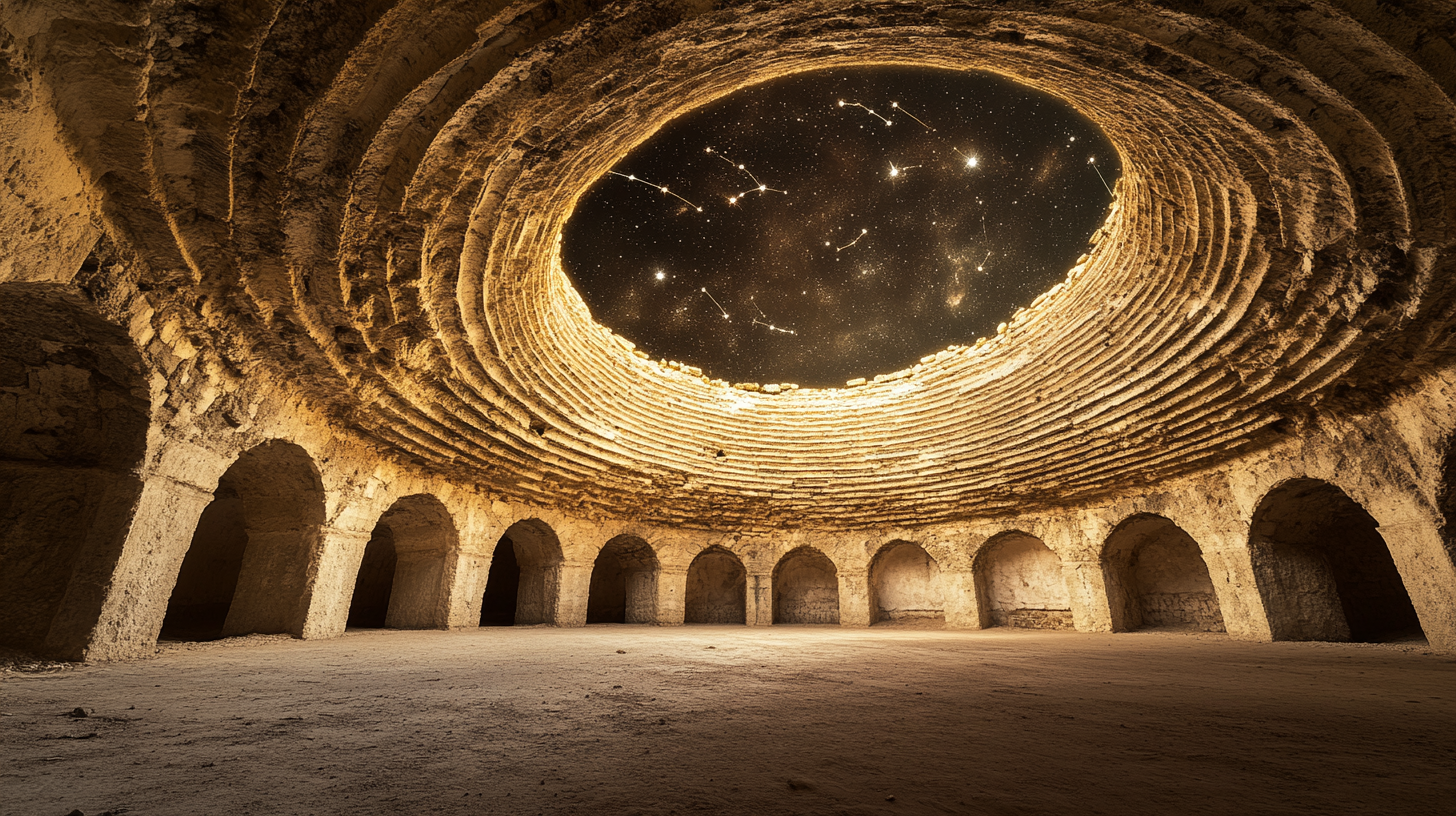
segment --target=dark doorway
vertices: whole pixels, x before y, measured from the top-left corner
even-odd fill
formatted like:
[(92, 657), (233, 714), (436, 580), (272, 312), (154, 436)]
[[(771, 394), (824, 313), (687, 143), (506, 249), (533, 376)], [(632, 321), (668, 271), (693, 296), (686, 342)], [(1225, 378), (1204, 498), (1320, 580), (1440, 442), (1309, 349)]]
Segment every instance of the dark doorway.
[(821, 552), (809, 547), (800, 547), (785, 555), (775, 568), (772, 579), (773, 603), (773, 623), (778, 624), (838, 624), (840, 620), (837, 569), (831, 560)]
[(698, 555), (689, 567), (687, 578), (685, 605), (685, 624), (746, 624), (746, 570), (736, 555), (720, 547), (711, 547)]
[(347, 626), (359, 628), (384, 628), (386, 624), (392, 586), (394, 582), (397, 559), (393, 533), (389, 525), (382, 524), (377, 525), (363, 555), (350, 606)]
[(160, 637), (165, 640), (200, 641), (218, 639), (221, 635), (237, 584), (248, 539), (245, 529), (243, 502), (236, 489), (225, 476), (219, 483), (213, 499), (201, 516), (179, 573), (177, 583), (170, 598)]
[(513, 541), (508, 537), (503, 537), (496, 546), (489, 570), (481, 610), (480, 626), (510, 626), (515, 624), (521, 571)]
[(618, 536), (607, 543), (600, 552), (594, 564), (589, 587), (586, 623), (652, 623), (655, 617), (658, 561), (650, 546), (642, 539), (631, 536)]
[(1260, 591), (1266, 599), (1271, 628), (1276, 639), (1378, 642), (1423, 637), (1420, 623), (1402, 579), (1374, 518), (1338, 487), (1316, 479), (1297, 479), (1273, 489), (1260, 504), (1251, 526), (1251, 544)]
[(162, 637), (177, 640), (204, 640), (252, 633), (301, 635), (307, 614), (311, 567), (315, 562), (324, 514), (323, 487), (317, 471), (305, 450), (290, 443), (275, 439), (244, 452), (220, 478), (212, 501), (203, 511), (179, 570), (162, 628)]

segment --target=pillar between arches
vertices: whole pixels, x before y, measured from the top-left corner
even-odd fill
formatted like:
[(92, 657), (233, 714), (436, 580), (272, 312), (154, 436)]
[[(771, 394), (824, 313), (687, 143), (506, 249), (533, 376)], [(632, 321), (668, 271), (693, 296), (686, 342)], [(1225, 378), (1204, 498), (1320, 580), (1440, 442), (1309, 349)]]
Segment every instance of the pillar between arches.
[(870, 608), (868, 570), (844, 569), (837, 569), (839, 612), (840, 626), (845, 627), (869, 627), (872, 622), (872, 613)]
[(1113, 622), (1106, 580), (1102, 563), (1098, 561), (1077, 561), (1063, 560), (1062, 567), (1073, 617), (1074, 629), (1083, 632), (1113, 632)]
[(747, 575), (746, 602), (745, 619), (748, 626), (771, 626), (773, 621), (772, 572), (759, 572), (749, 571)]
[[(585, 627), (591, 575), (595, 562), (566, 561), (546, 569), (547, 599), (551, 597), (552, 584), (556, 585), (554, 614), (546, 618), (546, 622), (561, 627)], [(526, 587), (524, 566), (521, 587)]]
[[(201, 515), (213, 498), (212, 490), (154, 474), (145, 481), (110, 581), (95, 616), (83, 621), (79, 607), (63, 608), (60, 628), (53, 625), (56, 653), (70, 658), (91, 661), (119, 660), (143, 656), (155, 647), (177, 577)], [(83, 642), (67, 642), (74, 631), (90, 628)]]
[(656, 586), (656, 612), (654, 624), (666, 626), (684, 626), (685, 612), (685, 599), (688, 567), (662, 567), (657, 571)]
[(942, 569), (940, 579), (943, 596), (946, 629), (982, 629), (982, 622), (980, 604), (975, 576), (972, 571), (955, 571)]
[(479, 627), (484, 591), (492, 556), (458, 550), (449, 556), (446, 567), (447, 592), (446, 603), (447, 608), (446, 627), (453, 629)]
[(1196, 537), (1211, 579), (1229, 637), (1236, 640), (1268, 642), (1274, 639), (1265, 602), (1255, 580), (1252, 554), (1247, 542), (1235, 540), (1232, 536), (1204, 533)]
[(1419, 620), (1422, 629), (1431, 647), (1441, 651), (1456, 651), (1456, 568), (1439, 528), (1433, 520), (1422, 517), (1416, 520), (1379, 525), (1377, 529), (1384, 539)]
[(306, 611), (301, 630), (294, 633), (305, 639), (336, 637), (344, 633), (354, 585), (371, 533), (331, 527), (320, 527), (318, 553), (313, 578), (306, 590)]

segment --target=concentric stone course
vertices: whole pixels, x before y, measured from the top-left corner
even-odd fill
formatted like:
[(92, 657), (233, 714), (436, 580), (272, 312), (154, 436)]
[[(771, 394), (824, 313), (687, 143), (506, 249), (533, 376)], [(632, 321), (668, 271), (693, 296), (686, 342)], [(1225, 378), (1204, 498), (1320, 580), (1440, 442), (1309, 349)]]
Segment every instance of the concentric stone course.
[[(1106, 496), (1208, 467), (1298, 431), (1319, 412), (1369, 407), (1441, 362), (1451, 324), (1456, 168), (1456, 11), (1443, 0), (1312, 2), (627, 2), (205, 2), (173, 5), (77, 4), (72, 19), (33, 33), (30, 60), (46, 70), (64, 136), (99, 196), (106, 227), (156, 311), (153, 322), (238, 374), (273, 379), (407, 463), (520, 500), (581, 512), (706, 527), (911, 525), (1043, 508)], [(1012, 318), (996, 336), (955, 346), (900, 372), (865, 372), (868, 384), (830, 390), (736, 387), (678, 363), (647, 359), (593, 321), (560, 266), (560, 229), (591, 182), (668, 120), (744, 86), (802, 70), (870, 63), (990, 70), (1063, 98), (1099, 125), (1119, 149), (1124, 172), (1104, 227), (1065, 281)]]

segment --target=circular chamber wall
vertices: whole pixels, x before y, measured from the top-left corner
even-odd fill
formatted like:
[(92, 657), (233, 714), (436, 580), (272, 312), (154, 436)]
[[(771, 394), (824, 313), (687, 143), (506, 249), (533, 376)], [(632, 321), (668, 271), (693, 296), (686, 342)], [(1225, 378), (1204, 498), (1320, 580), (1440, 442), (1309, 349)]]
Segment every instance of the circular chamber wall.
[[(164, 313), (204, 352), (246, 369), (262, 364), (347, 425), (412, 465), (562, 510), (712, 527), (867, 526), (1033, 511), (1126, 491), (1212, 466), (1298, 430), (1318, 412), (1371, 405), (1427, 368), (1449, 325), (1449, 266), (1452, 109), (1443, 81), (1415, 68), (1382, 12), (1292, 14), (1257, 3), (1230, 3), (1198, 16), (1135, 3), (789, 3), (723, 8), (697, 3), (622, 3), (600, 11), (548, 3), (491, 11), (476, 3), (419, 3), (322, 15), (288, 5), (273, 19), (238, 8), (205, 29), (234, 31), (235, 50), (190, 62), (164, 52), (145, 57), (145, 160), (125, 172), (97, 172), (110, 230), (148, 263), (139, 274)], [(562, 266), (561, 232), (591, 184), (668, 123), (748, 87), (790, 75), (862, 65), (989, 72), (1064, 101), (1108, 136), (1123, 170), (1106, 220), (1060, 281), (982, 340), (951, 346), (859, 385), (828, 390), (717, 380), (688, 365), (656, 360), (594, 322)], [(181, 53), (201, 46), (181, 34), (147, 41)], [(153, 24), (193, 32), (181, 8)], [(203, 116), (240, 87), (225, 115)], [(1360, 44), (1335, 51), (1307, 47), (1334, 41)], [(1402, 12), (1434, 18), (1433, 5)]]

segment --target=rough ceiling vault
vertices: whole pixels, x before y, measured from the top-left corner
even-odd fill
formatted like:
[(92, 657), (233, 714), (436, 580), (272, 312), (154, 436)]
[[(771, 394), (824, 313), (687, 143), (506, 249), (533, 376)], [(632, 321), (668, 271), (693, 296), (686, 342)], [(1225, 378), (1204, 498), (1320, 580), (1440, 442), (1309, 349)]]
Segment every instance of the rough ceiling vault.
[[(1447, 356), (1453, 304), (1453, 219), (1456, 215), (1456, 14), (1445, 0), (1305, 2), (625, 2), (205, 2), (56, 3), (10, 10), (7, 71), (32, 70), (132, 285), (150, 294), (155, 322), (238, 375), (274, 380), (404, 461), (525, 500), (691, 525), (919, 523), (1037, 508), (1113, 493), (1222, 463), (1330, 412), (1363, 411)], [(992, 70), (1065, 99), (1101, 126), (1120, 150), (1124, 173), (1112, 210), (1083, 262), (988, 342), (953, 348), (860, 386), (829, 390), (713, 382), (676, 363), (645, 359), (593, 322), (559, 266), (558, 235), (578, 196), (622, 155), (674, 116), (748, 84), (810, 68), (881, 63)], [(97, 226), (80, 216), (57, 242), (94, 240)]]

